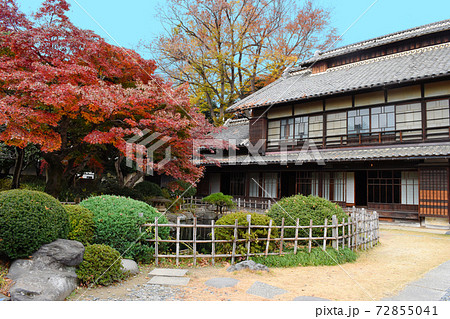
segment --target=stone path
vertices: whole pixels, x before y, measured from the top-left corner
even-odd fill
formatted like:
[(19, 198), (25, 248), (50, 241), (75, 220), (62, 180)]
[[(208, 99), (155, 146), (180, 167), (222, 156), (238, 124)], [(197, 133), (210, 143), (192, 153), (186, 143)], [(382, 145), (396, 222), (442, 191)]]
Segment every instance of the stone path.
[(148, 276), (153, 276), (147, 284), (154, 285), (159, 285), (180, 286), (186, 286), (189, 282), (191, 278), (185, 277), (187, 270), (181, 269), (168, 269), (156, 268), (150, 272)]
[(271, 285), (266, 284), (262, 282), (256, 281), (247, 291), (247, 293), (269, 299), (273, 299), (276, 295), (284, 294), (289, 292), (285, 290)]
[(394, 296), (382, 299), (382, 300), (411, 301), (431, 301), (450, 300), (450, 260), (446, 262), (428, 272), (420, 279), (406, 285), (404, 289)]
[(213, 278), (205, 282), (205, 285), (216, 288), (234, 287), (239, 281), (239, 280), (232, 278), (223, 277), (219, 277), (217, 278)]

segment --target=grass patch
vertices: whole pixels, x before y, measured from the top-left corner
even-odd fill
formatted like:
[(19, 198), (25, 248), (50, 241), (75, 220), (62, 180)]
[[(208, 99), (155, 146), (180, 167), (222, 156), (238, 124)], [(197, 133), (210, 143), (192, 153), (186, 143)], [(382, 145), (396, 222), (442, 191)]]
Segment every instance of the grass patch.
[(332, 248), (327, 248), (325, 253), (321, 248), (317, 247), (311, 250), (310, 254), (306, 248), (299, 249), (295, 255), (292, 251), (281, 256), (275, 255), (265, 257), (263, 256), (251, 257), (252, 260), (258, 263), (271, 267), (288, 267), (309, 266), (334, 265), (357, 261), (358, 255), (353, 251), (347, 248), (341, 249), (338, 251)]

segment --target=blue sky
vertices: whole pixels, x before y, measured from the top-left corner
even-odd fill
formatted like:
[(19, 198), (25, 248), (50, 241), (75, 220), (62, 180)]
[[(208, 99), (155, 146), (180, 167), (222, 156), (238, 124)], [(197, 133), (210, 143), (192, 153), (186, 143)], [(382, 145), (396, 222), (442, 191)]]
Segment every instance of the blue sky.
[[(450, 18), (450, 0), (444, 0), (340, 0), (315, 0), (316, 3), (332, 10), (332, 25), (337, 28), (339, 34), (345, 33), (338, 46), (346, 45), (375, 37), (421, 25)], [(150, 42), (163, 30), (157, 15), (156, 7), (164, 4), (165, 0), (67, 0), (71, 5), (70, 17), (75, 24), (81, 28), (94, 30), (98, 34), (105, 38), (110, 43), (137, 50), (143, 57), (150, 58), (149, 54), (138, 47), (139, 41)], [(40, 4), (42, 0), (17, 0), (18, 4), (25, 13), (33, 12)], [(365, 10), (375, 3), (349, 30), (345, 32)]]

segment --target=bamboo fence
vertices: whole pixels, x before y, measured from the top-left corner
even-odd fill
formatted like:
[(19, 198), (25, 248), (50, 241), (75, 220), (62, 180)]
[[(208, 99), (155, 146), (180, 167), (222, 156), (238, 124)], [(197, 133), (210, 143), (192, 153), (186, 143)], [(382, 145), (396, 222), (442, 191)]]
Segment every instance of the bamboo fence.
[[(339, 221), (335, 215), (329, 220), (325, 219), (324, 224), (320, 225), (314, 225), (311, 219), (309, 225), (300, 225), (298, 218), (294, 225), (286, 225), (283, 217), (281, 225), (274, 225), (271, 219), (268, 225), (252, 225), (251, 220), (251, 215), (247, 216), (248, 225), (239, 225), (236, 219), (234, 225), (218, 225), (213, 221), (209, 224), (198, 224), (195, 217), (192, 224), (181, 224), (179, 216), (175, 224), (159, 224), (156, 218), (154, 223), (141, 225), (144, 227), (150, 227), (154, 233), (154, 239), (148, 239), (149, 242), (154, 243), (155, 250), (154, 257), (157, 266), (160, 258), (175, 258), (178, 266), (181, 258), (192, 258), (195, 267), (198, 258), (211, 258), (214, 265), (216, 258), (231, 258), (231, 264), (235, 263), (236, 258), (256, 256), (283, 255), (286, 242), (293, 243), (294, 254), (298, 252), (299, 247), (306, 247), (310, 253), (313, 246), (320, 246), (324, 251), (328, 245), (337, 250), (347, 247), (353, 250), (366, 250), (371, 248), (379, 242), (379, 217), (377, 212), (370, 212), (363, 209), (353, 209), (349, 214), (348, 218)], [(170, 227), (175, 229), (175, 239), (161, 239), (158, 232), (161, 227)], [(232, 239), (216, 239), (217, 229), (233, 229)], [(251, 245), (256, 241), (266, 241), (265, 251), (261, 253), (251, 253)], [(251, 238), (250, 234), (253, 229), (268, 229), (266, 238)], [(210, 239), (197, 239), (198, 229), (211, 228)], [(163, 243), (175, 244), (175, 253), (160, 252), (159, 247)], [(230, 243), (232, 247), (231, 253), (217, 253), (217, 244), (223, 244)], [(210, 244), (211, 253), (201, 254), (197, 252), (197, 244)], [(181, 228), (192, 229), (192, 239), (180, 239)], [(188, 254), (181, 254), (180, 245), (190, 246), (192, 252)], [(246, 254), (236, 252), (238, 243), (245, 243)], [(238, 238), (238, 229), (247, 229), (247, 238)], [(318, 237), (313, 235), (313, 228), (323, 229), (323, 235)], [(287, 229), (294, 229), (295, 237), (286, 237), (285, 234)], [(280, 236), (276, 238), (271, 238), (274, 229), (279, 229)], [(279, 248), (275, 251), (269, 249), (271, 242), (275, 242)], [(332, 236), (328, 235), (330, 229)]]

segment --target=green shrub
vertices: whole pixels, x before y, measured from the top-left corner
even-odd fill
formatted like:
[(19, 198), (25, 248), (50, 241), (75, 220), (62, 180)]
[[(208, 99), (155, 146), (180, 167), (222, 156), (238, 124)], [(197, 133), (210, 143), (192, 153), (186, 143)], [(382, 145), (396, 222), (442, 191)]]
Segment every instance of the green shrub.
[(67, 205), (63, 207), (67, 210), (70, 223), (70, 229), (68, 239), (73, 240), (79, 241), (85, 246), (93, 243), (94, 232), (95, 226), (93, 213), (87, 209), (81, 206), (77, 205)]
[(306, 248), (298, 250), (297, 254), (289, 253), (282, 255), (270, 255), (266, 257), (261, 256), (251, 257), (251, 259), (257, 263), (263, 264), (269, 267), (286, 267), (309, 266), (332, 265), (343, 264), (349, 262), (354, 262), (359, 256), (349, 248), (345, 248), (338, 251), (332, 248), (327, 248), (326, 253), (321, 248), (317, 247), (312, 249), (310, 254)]
[(107, 195), (111, 195), (127, 197), (137, 200), (141, 200), (140, 201), (144, 200), (144, 196), (137, 190), (132, 188), (121, 186), (116, 182), (112, 181), (108, 181), (101, 184), (99, 190), (101, 194)]
[(84, 254), (83, 260), (76, 270), (77, 276), (82, 283), (86, 285), (90, 284), (107, 286), (124, 278), (124, 276), (121, 267), (121, 257), (118, 251), (106, 245), (93, 244), (86, 247)]
[(11, 188), (12, 183), (12, 179), (10, 178), (3, 178), (1, 179), (0, 180), (0, 191), (5, 190), (10, 190)]
[(149, 197), (155, 197), (162, 196), (162, 190), (160, 186), (154, 183), (146, 181), (143, 181), (135, 186), (134, 189), (135, 190), (141, 194), (144, 198)]
[[(284, 198), (271, 207), (268, 214), (277, 224), (281, 225), (282, 218), (285, 218), (285, 225), (295, 226), (297, 217), (299, 220), (299, 224), (306, 226), (310, 224), (310, 220), (313, 219), (313, 225), (323, 225), (326, 218), (328, 219), (328, 224), (331, 224), (333, 214), (337, 217), (340, 223), (344, 217), (347, 221), (347, 215), (339, 205), (322, 198), (314, 196), (295, 195), (290, 197)], [(318, 237), (323, 236), (324, 228), (313, 228), (313, 237)], [(293, 238), (295, 235), (295, 229), (285, 229), (285, 237)], [(300, 237), (305, 237), (310, 234), (299, 234)], [(331, 228), (328, 233), (331, 237)]]
[[(248, 226), (247, 215), (251, 215), (251, 225), (257, 225), (268, 226), (270, 221), (269, 217), (265, 215), (254, 213), (240, 212), (236, 212), (224, 216), (217, 221), (215, 225), (234, 225), (237, 218), (239, 226)], [(258, 239), (266, 239), (268, 234), (268, 228), (251, 228), (250, 239), (251, 239), (250, 252), (253, 253), (260, 253), (265, 251), (267, 241)], [(234, 228), (216, 228), (215, 235), (216, 239), (221, 240), (230, 240), (234, 238)], [(232, 243), (217, 243), (217, 249), (219, 253), (228, 253), (232, 252)], [(236, 254), (246, 254), (247, 252), (246, 242), (238, 242), (236, 245)], [(238, 239), (249, 239), (248, 229), (242, 228), (238, 228)], [(276, 238), (280, 235), (278, 229), (274, 228), (271, 231), (271, 238)], [(269, 247), (270, 252), (276, 248), (276, 243), (271, 241)], [(271, 225), (275, 226), (274, 221)]]
[(0, 192), (0, 220), (2, 224), (0, 231), (0, 253), (3, 253), (12, 259), (28, 256), (36, 251), (43, 245), (51, 242), (59, 238), (66, 239), (69, 231), (69, 222), (67, 213), (61, 204), (54, 198), (47, 194), (41, 192), (25, 190), (12, 190)]
[(234, 202), (232, 201), (233, 197), (229, 195), (224, 195), (223, 193), (219, 192), (218, 193), (214, 193), (209, 195), (209, 196), (203, 198), (202, 201), (212, 204), (216, 205), (216, 206), (221, 214), (223, 210), (223, 208), (227, 208), (230, 209), (235, 207), (236, 206)]
[[(140, 226), (146, 223), (152, 223), (157, 217), (160, 224), (167, 223), (167, 219), (163, 216), (154, 208), (143, 202), (119, 196), (104, 195), (88, 198), (79, 204), (93, 212), (95, 225), (94, 242), (98, 244), (106, 244), (116, 249), (122, 254), (124, 258), (131, 258), (137, 261), (148, 262), (152, 259), (154, 245), (144, 240), (154, 238), (154, 235), (150, 229), (142, 229), (143, 233), (141, 233)], [(162, 239), (167, 239), (169, 235), (169, 227), (163, 227), (158, 229), (158, 236)], [(161, 245), (161, 250), (165, 247)]]

